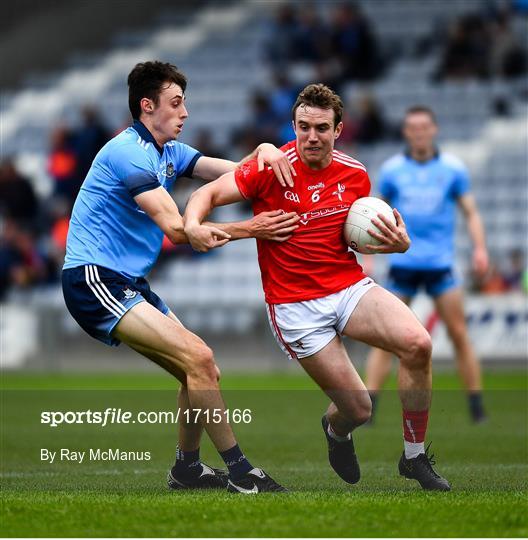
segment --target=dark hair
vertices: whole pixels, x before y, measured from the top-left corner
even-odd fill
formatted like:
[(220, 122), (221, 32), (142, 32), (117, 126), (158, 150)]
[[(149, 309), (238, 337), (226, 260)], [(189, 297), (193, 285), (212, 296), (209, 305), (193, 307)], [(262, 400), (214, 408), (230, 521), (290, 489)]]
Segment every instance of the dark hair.
[(165, 63), (158, 61), (150, 61), (142, 63), (137, 63), (128, 76), (129, 98), (129, 108), (132, 116), (135, 120), (139, 119), (141, 112), (141, 99), (146, 98), (150, 99), (158, 105), (159, 95), (165, 83), (174, 83), (180, 86), (184, 93), (187, 85), (187, 80), (184, 74), (179, 71), (177, 67), (169, 63)]
[(341, 122), (343, 111), (343, 104), (341, 98), (330, 88), (323, 84), (311, 84), (307, 86), (300, 92), (292, 109), (292, 116), (294, 123), (296, 111), (299, 106), (304, 105), (325, 109), (332, 109), (334, 112), (334, 128)]
[(414, 105), (416, 106), (409, 107), (406, 112), (405, 114), (405, 118), (410, 115), (415, 114), (424, 113), (422, 114), (427, 114), (436, 125), (437, 123), (436, 116), (433, 110), (429, 107), (421, 105)]

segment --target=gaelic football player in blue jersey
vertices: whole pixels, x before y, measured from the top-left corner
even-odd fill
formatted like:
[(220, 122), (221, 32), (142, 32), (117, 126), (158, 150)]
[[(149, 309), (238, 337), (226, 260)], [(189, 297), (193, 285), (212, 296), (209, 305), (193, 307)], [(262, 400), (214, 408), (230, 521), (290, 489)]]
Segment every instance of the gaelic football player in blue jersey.
[[(181, 214), (168, 191), (179, 177), (191, 176), (210, 181), (237, 167), (235, 162), (203, 156), (199, 151), (177, 141), (188, 115), (185, 105), (186, 78), (174, 65), (155, 61), (137, 64), (128, 76), (129, 105), (134, 123), (106, 144), (97, 155), (80, 190), (72, 212), (62, 277), (64, 297), (70, 313), (89, 335), (109, 345), (117, 345), (121, 342), (158, 364), (182, 382), (178, 402), (181, 412), (190, 408), (205, 410), (204, 418), (213, 418), (213, 410), (223, 413), (225, 409), (219, 386), (219, 373), (211, 349), (197, 336), (185, 328), (162, 300), (151, 290), (145, 277), (157, 259), (164, 234), (174, 243), (187, 243)], [(254, 481), (249, 492), (285, 490), (260, 469), (253, 467), (239, 448), (225, 414), (215, 415), (218, 422), (204, 423), (204, 428), (226, 464), (229, 473), (212, 468), (200, 462), (199, 449), (203, 427), (181, 414), (179, 429), (179, 443), (175, 463), (168, 475), (168, 485), (172, 489), (230, 487), (236, 479), (250, 477)], [(295, 213), (265, 212), (247, 221), (228, 224), (209, 224), (211, 247), (223, 245), (230, 240), (250, 237), (279, 241), (289, 238), (298, 218)], [(265, 162), (271, 166), (282, 184), (292, 184), (292, 169), (285, 155), (273, 146), (264, 144), (259, 146), (247, 159), (257, 158), (262, 168)]]
[[(398, 209), (404, 218), (411, 241), (411, 247), (407, 252), (390, 255), (390, 266), (387, 287), (408, 305), (421, 287), (433, 300), (438, 314), (445, 324), (456, 353), (457, 366), (468, 395), (469, 407), (472, 420), (478, 423), (486, 418), (482, 402), (482, 392), (480, 366), (469, 338), (464, 315), (461, 285), (454, 269), (454, 242), (456, 209), (460, 207), (465, 218), (474, 249), (472, 263), (473, 271), (481, 277), (488, 268), (488, 253), (486, 248), (484, 228), (470, 186), (467, 169), (459, 159), (439, 150), (434, 143), (438, 129), (433, 111), (426, 107), (417, 106), (409, 109), (404, 120), (403, 133), (408, 145), (407, 152), (394, 156), (383, 164), (379, 181), (379, 189), (381, 196)], [(366, 381), (374, 406), (379, 392), (391, 368), (391, 354), (379, 349), (373, 349), (368, 359)]]

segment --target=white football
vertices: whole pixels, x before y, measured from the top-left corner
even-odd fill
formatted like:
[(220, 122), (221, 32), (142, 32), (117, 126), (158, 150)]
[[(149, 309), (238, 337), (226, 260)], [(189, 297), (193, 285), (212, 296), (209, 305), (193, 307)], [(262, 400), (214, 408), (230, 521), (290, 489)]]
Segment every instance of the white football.
[(368, 229), (379, 232), (379, 230), (371, 221), (373, 218), (378, 219), (378, 213), (384, 216), (394, 224), (396, 223), (392, 208), (384, 201), (376, 197), (363, 197), (354, 202), (349, 211), (344, 228), (344, 236), (347, 244), (354, 250), (363, 254), (374, 253), (365, 247), (367, 244), (376, 245), (382, 244), (379, 240), (373, 237), (368, 233)]

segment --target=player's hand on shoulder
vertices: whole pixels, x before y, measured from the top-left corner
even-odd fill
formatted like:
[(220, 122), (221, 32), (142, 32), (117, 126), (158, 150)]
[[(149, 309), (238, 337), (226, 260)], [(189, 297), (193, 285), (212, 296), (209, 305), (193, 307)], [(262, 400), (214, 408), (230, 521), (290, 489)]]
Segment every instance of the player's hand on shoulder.
[(378, 219), (372, 219), (372, 223), (378, 228), (380, 232), (370, 229), (368, 231), (370, 235), (382, 242), (380, 245), (376, 246), (370, 244), (365, 246), (369, 250), (374, 253), (403, 253), (407, 251), (411, 244), (403, 218), (397, 209), (392, 209), (395, 217), (396, 224), (391, 223), (384, 215), (378, 213)]
[(202, 252), (206, 252), (212, 249), (223, 246), (230, 240), (231, 236), (226, 232), (212, 226), (200, 224), (192, 224), (185, 227), (185, 233), (191, 245), (195, 251)]
[(257, 150), (257, 154), (258, 172), (263, 171), (266, 164), (271, 167), (280, 184), (284, 187), (293, 187), (294, 185), (293, 177), (296, 176), (296, 172), (287, 155), (270, 143), (262, 143)]
[(283, 242), (289, 239), (298, 227), (297, 223), (300, 218), (295, 212), (291, 212), (287, 213), (282, 210), (275, 210), (262, 212), (253, 217), (250, 221), (250, 231), (252, 237), (262, 240), (269, 240)]

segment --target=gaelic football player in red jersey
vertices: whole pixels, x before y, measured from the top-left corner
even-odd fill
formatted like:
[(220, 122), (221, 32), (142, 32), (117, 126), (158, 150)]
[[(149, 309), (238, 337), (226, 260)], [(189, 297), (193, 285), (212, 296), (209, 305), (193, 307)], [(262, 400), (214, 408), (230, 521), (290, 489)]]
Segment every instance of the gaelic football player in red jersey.
[[(368, 420), (371, 413), (371, 402), (366, 388), (348, 356), (342, 340), (344, 336), (390, 351), (400, 358), (398, 381), (403, 413), (404, 450), (399, 463), (399, 474), (418, 481), (424, 489), (448, 491), (449, 483), (435, 472), (424, 446), (431, 396), (431, 341), (428, 333), (405, 304), (365, 275), (343, 238), (343, 227), (349, 209), (355, 199), (369, 195), (370, 183), (365, 167), (358, 161), (335, 149), (334, 145), (342, 130), (342, 101), (332, 90), (321, 84), (311, 84), (300, 93), (293, 107), (293, 124), (297, 139), (282, 147), (296, 171), (295, 187), (283, 187), (275, 181), (271, 170), (259, 171), (257, 162), (249, 162), (201, 188), (192, 195), (185, 213), (185, 231), (195, 250), (206, 251), (215, 245), (215, 235), (201, 223), (214, 207), (246, 199), (251, 200), (255, 214), (264, 210), (296, 211), (300, 219), (282, 231), (282, 242), (257, 241), (258, 255), (271, 329), (283, 351), (298, 362), (332, 400), (322, 420), (331, 466), (344, 481), (353, 484), (360, 479), (360, 471), (351, 434), (354, 429)], [(369, 247), (376, 253), (405, 252), (410, 243), (401, 215), (395, 209), (396, 226), (381, 216), (373, 222), (382, 233), (370, 232), (383, 244)]]

